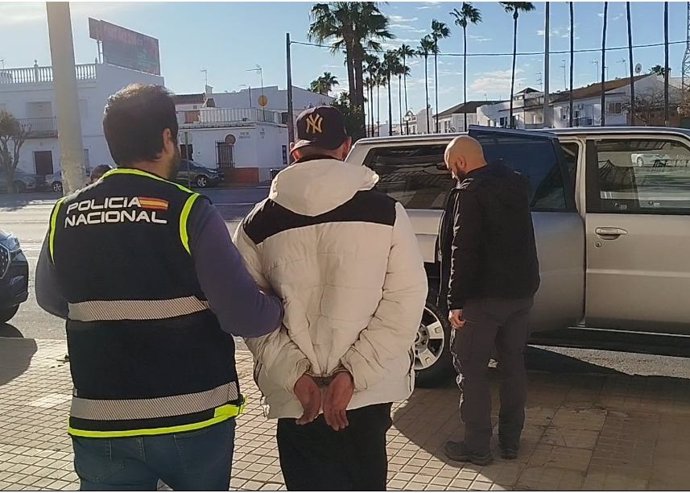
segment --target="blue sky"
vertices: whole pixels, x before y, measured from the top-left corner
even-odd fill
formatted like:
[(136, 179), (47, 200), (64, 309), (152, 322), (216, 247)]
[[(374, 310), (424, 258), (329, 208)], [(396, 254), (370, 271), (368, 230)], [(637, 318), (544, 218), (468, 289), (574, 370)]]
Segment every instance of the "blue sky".
[[(263, 67), (265, 85), (285, 85), (285, 33), (290, 32), (293, 40), (307, 41), (311, 3), (71, 3), (76, 60), (79, 64), (93, 61), (97, 53), (96, 43), (88, 37), (87, 17), (99, 18), (159, 38), (162, 72), (169, 88), (178, 93), (203, 92), (204, 76), (201, 70), (207, 69), (209, 83), (218, 91), (240, 90), (243, 84), (259, 87), (259, 74), (245, 71), (258, 64)], [(45, 5), (41, 3), (2, 3), (0, 7), (0, 59), (6, 68), (32, 65), (35, 58), (41, 66), (50, 64)], [(395, 48), (403, 42), (415, 46), (428, 31), (433, 18), (451, 25), (452, 36), (439, 44), (443, 53), (462, 53), (461, 29), (453, 25), (449, 11), (461, 4), (440, 2), (414, 3), (389, 2), (380, 7), (390, 17), (391, 31), (397, 36), (385, 46)], [(483, 14), (483, 22), (468, 29), (468, 53), (509, 53), (512, 49), (512, 18), (495, 2), (474, 2)], [(486, 57), (470, 57), (468, 64), (468, 99), (505, 98), (509, 95), (511, 56)], [(293, 83), (303, 87), (324, 71), (333, 72), (346, 87), (347, 80), (342, 54), (331, 55), (328, 49), (293, 45)], [(566, 54), (552, 54), (550, 81), (552, 92), (564, 88), (563, 61), (568, 64), (568, 3), (551, 2), (551, 50), (565, 50)], [(603, 4), (599, 2), (575, 2), (575, 49), (595, 49), (600, 48)], [(663, 4), (659, 2), (633, 2), (632, 9), (635, 45), (663, 42)], [(462, 100), (462, 57), (439, 57), (439, 99), (442, 110)], [(520, 16), (518, 51), (542, 51), (544, 40), (544, 3), (536, 3), (537, 11)], [(516, 91), (528, 85), (540, 89), (539, 79), (543, 68), (543, 56), (518, 56)], [(608, 47), (627, 46), (625, 2), (610, 2)], [(575, 54), (575, 85), (580, 86), (598, 80), (594, 61), (600, 58), (600, 52)], [(408, 81), (410, 106), (417, 111), (424, 106), (424, 70), (421, 60), (412, 60), (412, 77)], [(686, 3), (670, 3), (670, 41), (685, 40)], [(646, 70), (656, 64), (663, 64), (663, 47), (635, 49), (634, 57)], [(626, 50), (606, 52), (610, 78), (626, 76), (628, 67), (620, 61), (628, 58)], [(673, 75), (679, 75), (685, 45), (671, 46), (670, 64)], [(381, 115), (387, 114), (386, 99), (382, 97)], [(430, 81), (431, 100), (433, 106), (433, 81)], [(429, 73), (433, 78), (433, 63), (429, 62)], [(398, 87), (394, 84), (394, 99)]]

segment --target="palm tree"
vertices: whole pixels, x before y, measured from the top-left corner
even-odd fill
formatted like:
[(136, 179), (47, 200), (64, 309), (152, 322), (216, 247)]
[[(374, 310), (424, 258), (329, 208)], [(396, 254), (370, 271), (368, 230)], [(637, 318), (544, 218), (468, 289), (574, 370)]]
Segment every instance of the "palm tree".
[(569, 127), (573, 127), (574, 97), (573, 93), (574, 73), (574, 1), (569, 2), (570, 26), (569, 34), (570, 38), (570, 64), (569, 99)]
[(310, 89), (313, 92), (324, 95), (328, 95), (330, 93), (334, 86), (338, 86), (339, 84), (337, 77), (333, 75), (329, 72), (324, 72), (324, 74), (315, 80), (311, 82)]
[(376, 81), (377, 95), (377, 105), (376, 110), (377, 114), (376, 123), (376, 135), (380, 137), (380, 88), (386, 86), (387, 79), (384, 70), (383, 62), (378, 68), (375, 81)]
[(463, 28), (463, 103), (464, 125), (464, 130), (467, 131), (467, 114), (466, 110), (467, 98), (467, 28), (468, 24), (478, 24), (482, 20), (480, 11), (471, 4), (472, 3), (463, 2), (461, 10), (455, 9), (449, 13), (455, 19), (454, 23)]
[(418, 49), (418, 52), (420, 56), (424, 57), (425, 79), (425, 101), (426, 119), (427, 133), (430, 133), (429, 99), (428, 82), (428, 56), (435, 52), (436, 46), (431, 36), (427, 35), (420, 41), (420, 45)]
[(368, 134), (374, 137), (374, 87), (376, 86), (376, 82), (379, 60), (375, 55), (368, 54), (365, 58), (365, 64), (364, 71), (367, 76), (364, 83), (366, 85), (369, 96), (368, 101), (368, 112), (370, 122)]
[(431, 34), (434, 44), (434, 57), (435, 87), (435, 132), (438, 134), (439, 130), (438, 113), (439, 109), (438, 98), (438, 55), (440, 51), (438, 47), (438, 40), (450, 37), (450, 30), (446, 24), (434, 19), (431, 25)]
[(398, 87), (399, 109), (399, 125), (400, 135), (402, 135), (403, 115), (402, 90), (402, 78), (407, 77), (410, 73), (410, 68), (399, 60), (400, 63), (398, 64), (396, 73), (394, 74), (398, 76)]
[[(418, 54), (411, 46), (406, 44), (402, 44), (399, 49), (400, 56), (402, 60), (402, 64), (407, 67), (407, 59), (416, 57)], [(405, 113), (409, 112), (407, 93), (407, 77), (409, 74), (409, 66), (407, 72), (408, 73), (403, 74), (404, 83), (405, 103)]]
[(311, 10), (311, 22), (308, 34), (309, 40), (315, 40), (320, 43), (331, 40), (332, 52), (343, 51), (347, 68), (349, 89), (353, 107), (361, 112), (359, 116), (361, 125), (357, 137), (364, 134), (364, 89), (363, 85), (364, 75), (363, 68), (366, 51), (381, 51), (380, 41), (394, 37), (388, 29), (389, 19), (381, 13), (375, 2), (335, 2), (315, 4)]
[(398, 66), (400, 63), (398, 58), (398, 54), (396, 50), (388, 50), (384, 55), (384, 59), (382, 67), (382, 71), (386, 79), (386, 84), (388, 91), (388, 120), (389, 124), (388, 127), (389, 136), (392, 136), (392, 127), (393, 123), (392, 112), (391, 78), (399, 69)]
[(632, 26), (631, 13), (631, 6), (629, 0), (626, 4), (626, 13), (627, 27), (628, 43), (629, 65), (630, 91), (631, 91), (630, 98), (630, 124), (635, 126), (635, 90), (634, 71), (633, 48)]
[(507, 13), (511, 13), (514, 21), (513, 38), (513, 51), (512, 66), (511, 83), (510, 102), (509, 119), (511, 129), (514, 125), (513, 116), (513, 105), (516, 64), (517, 48), (517, 40), (518, 20), (520, 12), (528, 12), (536, 10), (532, 2), (499, 2)]
[(606, 40), (608, 13), (608, 2), (604, 2), (603, 23), (602, 31), (601, 66), (601, 90), (600, 115), (601, 113), (600, 122), (600, 126), (605, 126), (606, 114), (606, 110), (605, 105), (606, 101), (605, 88), (605, 77), (606, 71), (605, 62)]

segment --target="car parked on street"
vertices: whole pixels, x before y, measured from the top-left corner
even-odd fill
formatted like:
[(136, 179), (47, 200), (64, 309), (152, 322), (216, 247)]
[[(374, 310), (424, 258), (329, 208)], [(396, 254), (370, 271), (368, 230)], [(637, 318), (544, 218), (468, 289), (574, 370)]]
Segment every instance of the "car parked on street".
[[(690, 131), (686, 129), (642, 127), (584, 127), (538, 131), (471, 126), (468, 133), (482, 143), (489, 164), (500, 161), (524, 175), (531, 184), (531, 204), (542, 278), (532, 315), (532, 338), (574, 327), (591, 334), (608, 334), (617, 339), (623, 334), (690, 335), (690, 165)], [(448, 347), (451, 328), (436, 302), (439, 279), (437, 233), (446, 195), (454, 184), (444, 165), (444, 148), (457, 133), (360, 139), (354, 146), (346, 161), (371, 167), (380, 177), (378, 188), (403, 204), (408, 211), (425, 261), (430, 293), (416, 343), (416, 366), (419, 385), (432, 385), (444, 379), (452, 370)], [(659, 167), (652, 159), (639, 163), (632, 156), (651, 150), (675, 164)], [(594, 347), (594, 338), (570, 340), (579, 347)]]
[[(28, 173), (16, 168), (14, 178), (15, 189), (17, 193), (22, 193), (36, 190), (40, 181), (41, 181), (37, 175)], [(8, 188), (7, 175), (4, 169), (0, 169), (0, 190), (7, 192)]]
[(0, 230), (0, 323), (5, 323), (12, 319), (18, 310), (21, 303), (27, 300), (28, 296), (28, 262), (21, 249), (19, 241), (14, 235)]
[(223, 179), (223, 174), (219, 169), (207, 167), (197, 162), (191, 160), (183, 159), (180, 164), (178, 173), (176, 179), (177, 182), (184, 185), (191, 185), (192, 187), (203, 188), (212, 187), (218, 185)]

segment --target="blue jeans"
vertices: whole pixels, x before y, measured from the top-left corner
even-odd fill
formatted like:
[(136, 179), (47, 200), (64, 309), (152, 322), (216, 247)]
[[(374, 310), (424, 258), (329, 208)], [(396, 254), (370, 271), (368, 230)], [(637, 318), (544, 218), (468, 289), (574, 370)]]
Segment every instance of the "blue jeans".
[(174, 490), (199, 490), (228, 491), (230, 480), (234, 446), (235, 420), (231, 419), (200, 430), (176, 434), (113, 439), (72, 437), (73, 441), (75, 469), (81, 481), (81, 490), (89, 491), (100, 490), (156, 490), (159, 478)]

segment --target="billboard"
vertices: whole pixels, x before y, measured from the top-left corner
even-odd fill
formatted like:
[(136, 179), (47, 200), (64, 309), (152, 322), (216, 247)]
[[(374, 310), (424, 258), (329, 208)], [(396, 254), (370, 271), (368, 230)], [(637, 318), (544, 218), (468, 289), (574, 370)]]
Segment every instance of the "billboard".
[(103, 62), (110, 64), (160, 76), (160, 67), (159, 44), (157, 39), (101, 20), (89, 18), (89, 33), (90, 37), (102, 43)]

